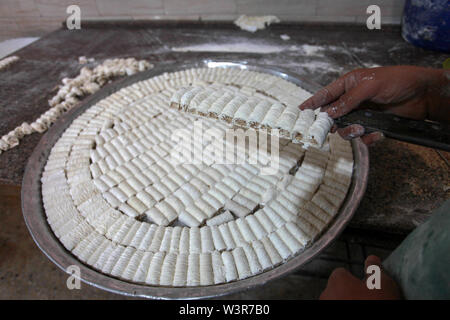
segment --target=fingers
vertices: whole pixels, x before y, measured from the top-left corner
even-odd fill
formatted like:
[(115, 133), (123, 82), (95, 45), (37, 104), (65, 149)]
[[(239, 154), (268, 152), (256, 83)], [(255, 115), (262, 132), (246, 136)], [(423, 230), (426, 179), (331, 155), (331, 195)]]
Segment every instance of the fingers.
[(359, 137), (363, 135), (365, 131), (364, 127), (358, 124), (354, 124), (344, 128), (340, 128), (336, 130), (342, 138), (346, 140), (350, 140)]
[(381, 260), (378, 256), (372, 255), (370, 255), (366, 258), (365, 263), (365, 271), (371, 265), (376, 265), (381, 267)]
[(369, 85), (364, 84), (360, 84), (339, 97), (337, 101), (323, 107), (323, 111), (327, 112), (330, 117), (335, 119), (340, 117), (344, 115), (357, 108), (363, 102), (369, 99), (373, 96), (373, 88)]
[(320, 296), (320, 300), (353, 299), (357, 298), (361, 296), (362, 286), (361, 280), (355, 277), (347, 270), (343, 268), (338, 268), (333, 271), (328, 280), (327, 285), (325, 289)]
[(334, 125), (330, 131), (332, 133), (337, 132), (343, 139), (347, 140), (351, 140), (358, 137), (361, 137), (362, 142), (368, 146), (374, 145), (376, 143), (383, 140), (385, 137), (382, 132), (373, 132), (365, 135), (365, 131), (364, 127), (358, 124), (354, 124), (343, 128), (338, 128)]
[(325, 87), (320, 90), (311, 97), (302, 103), (299, 107), (301, 110), (308, 109), (315, 109), (321, 107), (330, 103), (334, 101), (340, 97), (345, 91), (345, 76), (344, 76), (337, 79), (337, 80)]
[(367, 270), (369, 266), (374, 265), (379, 266), (381, 270), (381, 282), (379, 290), (369, 290), (373, 294), (373, 298), (379, 300), (384, 299), (390, 300), (401, 299), (402, 297), (401, 291), (395, 280), (388, 275), (383, 269), (381, 259), (377, 256), (371, 255), (366, 258), (365, 263), (365, 270), (366, 274), (365, 279), (369, 278), (368, 277)]
[(330, 276), (328, 281), (331, 282), (337, 282), (335, 281), (342, 282), (346, 282), (347, 280), (351, 280), (358, 279), (352, 275), (348, 270), (342, 267), (341, 267), (333, 270), (332, 274)]
[(362, 142), (368, 146), (374, 145), (376, 143), (383, 140), (385, 137), (383, 133), (379, 132), (372, 132), (372, 133), (365, 135), (362, 137), (361, 138)]
[[(367, 280), (361, 280), (352, 275), (350, 272), (343, 268), (338, 268), (333, 271), (329, 278), (325, 289), (320, 296), (320, 300), (340, 299), (338, 300), (353, 299), (362, 299), (366, 300), (381, 299), (397, 299), (401, 298), (401, 293), (396, 283), (387, 275), (382, 270), (381, 275), (381, 288), (376, 290), (367, 288)], [(377, 265), (381, 267), (381, 260), (376, 256), (370, 255), (365, 262), (365, 271), (369, 265)]]

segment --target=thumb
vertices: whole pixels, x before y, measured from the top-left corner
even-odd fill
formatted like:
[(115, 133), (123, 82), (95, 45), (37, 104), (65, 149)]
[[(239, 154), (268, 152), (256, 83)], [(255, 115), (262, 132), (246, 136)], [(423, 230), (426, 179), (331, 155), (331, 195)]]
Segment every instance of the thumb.
[(371, 265), (376, 265), (381, 267), (382, 263), (381, 264), (381, 260), (378, 256), (372, 255), (370, 255), (366, 258), (365, 263), (365, 271)]
[(381, 259), (377, 256), (373, 255), (369, 255), (366, 259), (365, 261), (364, 274), (364, 278), (365, 280), (368, 276), (367, 271), (369, 266), (374, 265), (379, 266), (382, 273), (382, 266)]

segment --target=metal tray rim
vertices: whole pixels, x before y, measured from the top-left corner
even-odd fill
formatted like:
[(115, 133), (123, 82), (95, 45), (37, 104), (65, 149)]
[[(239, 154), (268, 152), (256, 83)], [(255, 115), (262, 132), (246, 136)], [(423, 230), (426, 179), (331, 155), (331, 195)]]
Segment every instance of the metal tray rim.
[(245, 62), (205, 60), (199, 63), (158, 67), (117, 81), (104, 87), (100, 91), (84, 100), (81, 105), (73, 109), (57, 121), (42, 138), (28, 161), (22, 183), (22, 210), (25, 222), (33, 239), (42, 252), (54, 263), (65, 272), (70, 265), (76, 265), (80, 267), (81, 274), (80, 279), (85, 283), (107, 291), (128, 296), (157, 299), (196, 299), (217, 297), (263, 285), (268, 282), (291, 273), (312, 259), (328, 246), (343, 230), (352, 217), (361, 200), (367, 185), (369, 161), (367, 148), (359, 138), (352, 141), (355, 164), (351, 185), (346, 198), (337, 216), (318, 239), (299, 254), (289, 259), (285, 263), (259, 274), (246, 279), (219, 285), (196, 287), (185, 287), (177, 288), (173, 287), (151, 286), (129, 282), (106, 275), (91, 268), (80, 261), (62, 245), (48, 224), (42, 203), (40, 183), (40, 178), (49, 153), (51, 149), (62, 133), (74, 119), (88, 108), (114, 91), (138, 81), (167, 72), (202, 66), (211, 67), (227, 67), (246, 69), (274, 74), (300, 85), (305, 89), (311, 92), (316, 91), (320, 86), (291, 73), (271, 66), (250, 65)]

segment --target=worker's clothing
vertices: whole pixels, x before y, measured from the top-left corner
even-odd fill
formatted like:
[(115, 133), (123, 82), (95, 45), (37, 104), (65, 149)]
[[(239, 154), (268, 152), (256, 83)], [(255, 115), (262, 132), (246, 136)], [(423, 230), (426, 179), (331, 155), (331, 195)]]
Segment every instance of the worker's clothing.
[(450, 299), (450, 200), (447, 200), (439, 209), (435, 210), (431, 217), (424, 223), (415, 229), (391, 254), (384, 262), (383, 266), (389, 275), (393, 277), (401, 287), (403, 294), (406, 299)]

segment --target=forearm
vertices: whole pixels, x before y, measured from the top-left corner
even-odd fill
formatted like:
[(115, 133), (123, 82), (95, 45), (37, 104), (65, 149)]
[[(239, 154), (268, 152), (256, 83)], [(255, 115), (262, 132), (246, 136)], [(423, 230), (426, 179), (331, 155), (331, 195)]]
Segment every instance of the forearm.
[(442, 70), (436, 69), (431, 71), (431, 78), (430, 82), (428, 86), (427, 95), (427, 118), (431, 120), (448, 123), (450, 123), (450, 70)]

